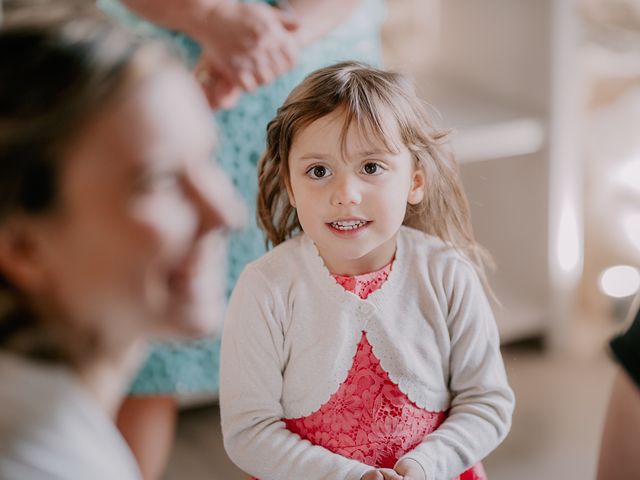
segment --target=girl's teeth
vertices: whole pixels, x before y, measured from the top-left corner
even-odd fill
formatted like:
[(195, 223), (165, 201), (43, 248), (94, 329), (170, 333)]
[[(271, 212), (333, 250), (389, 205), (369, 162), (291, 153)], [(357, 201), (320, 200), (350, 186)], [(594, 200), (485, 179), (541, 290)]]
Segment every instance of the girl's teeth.
[(366, 222), (364, 221), (342, 221), (338, 222), (332, 222), (332, 226), (337, 229), (342, 230), (351, 230), (356, 229), (366, 224)]

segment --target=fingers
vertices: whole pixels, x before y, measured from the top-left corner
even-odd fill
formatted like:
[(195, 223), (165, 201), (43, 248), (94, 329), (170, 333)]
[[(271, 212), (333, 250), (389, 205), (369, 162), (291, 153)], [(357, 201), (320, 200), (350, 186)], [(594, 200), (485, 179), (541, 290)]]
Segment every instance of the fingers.
[(279, 52), (271, 52), (269, 56), (270, 65), (272, 66), (274, 74), (274, 79), (281, 75), (285, 73), (291, 68), (290, 63), (283, 53)]
[[(298, 28), (298, 22), (293, 15), (264, 4), (238, 4), (206, 34), (199, 39), (203, 49), (203, 56), (209, 64), (215, 66), (217, 72), (246, 91), (251, 93), (260, 86), (271, 82), (294, 67), (298, 60), (299, 42), (295, 32)], [(203, 74), (201, 83), (207, 83), (207, 76)]]
[(254, 66), (254, 77), (259, 85), (269, 84), (278, 76), (284, 72), (279, 67), (276, 59), (275, 59), (269, 54), (268, 54), (256, 60)]
[(238, 86), (221, 86), (212, 92), (211, 97), (207, 97), (212, 108), (215, 109), (231, 109), (237, 104), (242, 94), (242, 89)]
[(296, 17), (290, 12), (285, 11), (276, 9), (276, 14), (281, 24), (284, 29), (290, 32), (295, 32), (300, 28), (300, 24)]
[(294, 36), (285, 32), (279, 32), (264, 40), (260, 45), (260, 47), (250, 54), (245, 60), (246, 69), (252, 74), (255, 81), (259, 85), (271, 83), (276, 78), (293, 68), (297, 62), (298, 52), (298, 48)]
[(376, 470), (372, 470), (368, 472), (360, 479), (363, 480), (384, 480), (384, 476), (383, 475), (380, 471)]
[(294, 65), (291, 57), (280, 51), (271, 49), (254, 55), (242, 62), (236, 63), (236, 68), (232, 78), (245, 90), (251, 92), (258, 88), (259, 86), (271, 83), (278, 77), (291, 69)]
[(256, 8), (249, 10), (248, 4), (243, 12), (263, 17), (266, 26), (254, 41), (246, 42), (246, 35), (243, 42), (239, 40), (229, 48), (223, 49), (218, 45), (203, 44), (203, 54), (196, 70), (196, 76), (201, 84), (210, 104), (214, 108), (228, 108), (238, 101), (241, 91), (254, 92), (259, 86), (271, 83), (278, 77), (293, 68), (297, 62), (299, 49), (296, 37), (292, 32), (298, 28), (298, 23), (293, 15), (265, 5), (252, 5)]
[(252, 92), (261, 84), (258, 79), (255, 69), (242, 69), (237, 72), (237, 81), (244, 90), (248, 92)]
[(211, 108), (214, 109), (228, 109), (234, 107), (241, 96), (243, 90), (237, 83), (205, 61), (201, 60), (196, 66), (194, 70), (194, 74), (202, 89)]
[(252, 76), (256, 86), (270, 83), (276, 78), (291, 69), (297, 62), (299, 48), (296, 36), (292, 33), (298, 29), (299, 23), (292, 14), (268, 6), (260, 5), (263, 18), (267, 25), (250, 51), (237, 60), (242, 62), (247, 73), (244, 73), (241, 80), (244, 88), (248, 88), (252, 82), (247, 79), (248, 75)]
[(386, 469), (378, 469), (379, 473), (381, 473), (384, 480), (403, 480), (404, 477), (396, 472), (396, 471), (392, 469), (388, 469), (384, 468)]

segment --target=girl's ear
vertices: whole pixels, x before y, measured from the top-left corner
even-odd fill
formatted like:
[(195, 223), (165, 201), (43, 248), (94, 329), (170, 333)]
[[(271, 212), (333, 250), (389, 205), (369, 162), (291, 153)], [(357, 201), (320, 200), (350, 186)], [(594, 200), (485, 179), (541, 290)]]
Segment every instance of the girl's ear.
[(408, 196), (407, 202), (412, 205), (416, 205), (420, 203), (424, 199), (426, 180), (425, 173), (423, 168), (419, 166), (419, 167), (415, 169), (412, 175), (411, 183), (411, 187)]
[(44, 288), (46, 275), (43, 263), (40, 257), (39, 238), (34, 225), (26, 218), (14, 218), (5, 222), (0, 230), (0, 270), (8, 279), (12, 283), (26, 292), (35, 292)]

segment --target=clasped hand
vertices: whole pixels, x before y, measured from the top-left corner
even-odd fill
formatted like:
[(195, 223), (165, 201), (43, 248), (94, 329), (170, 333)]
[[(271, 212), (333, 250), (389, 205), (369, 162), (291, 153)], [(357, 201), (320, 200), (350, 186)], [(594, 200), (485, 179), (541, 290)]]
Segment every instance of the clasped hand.
[(243, 91), (251, 92), (261, 85), (267, 84), (293, 67), (297, 61), (299, 47), (295, 34), (299, 27), (298, 23), (292, 14), (262, 3), (245, 4), (227, 0), (220, 0), (190, 33), (201, 46), (202, 53), (195, 70), (211, 106), (215, 108), (230, 108), (235, 104)]
[(399, 460), (394, 469), (372, 469), (361, 477), (361, 480), (426, 480), (423, 469), (416, 461), (409, 459)]

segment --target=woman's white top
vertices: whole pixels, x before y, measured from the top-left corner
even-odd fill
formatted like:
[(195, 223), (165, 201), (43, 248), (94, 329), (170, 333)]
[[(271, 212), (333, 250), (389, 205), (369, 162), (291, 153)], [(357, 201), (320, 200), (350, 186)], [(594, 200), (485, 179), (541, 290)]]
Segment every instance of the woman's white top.
[(142, 478), (133, 456), (112, 420), (77, 380), (74, 374), (66, 368), (37, 363), (15, 355), (0, 352), (0, 480), (138, 480)]
[(404, 458), (414, 459), (423, 467), (427, 479), (452, 479), (481, 460), (503, 440), (509, 430), (515, 397), (508, 384), (499, 348), (499, 338), (492, 311), (472, 264), (465, 257), (436, 238), (403, 226), (398, 235), (395, 261), (387, 281), (365, 300), (343, 289), (330, 275), (310, 238), (302, 234), (286, 242), (246, 267), (233, 292), (223, 333), (220, 398), (225, 446), (232, 460), (245, 471), (263, 480), (287, 480), (301, 478), (308, 480), (358, 480), (371, 467), (332, 453), (289, 432), (281, 419), (303, 417), (317, 411), (347, 378), (363, 330), (388, 377), (419, 407), (432, 411), (449, 410), (448, 419)]

